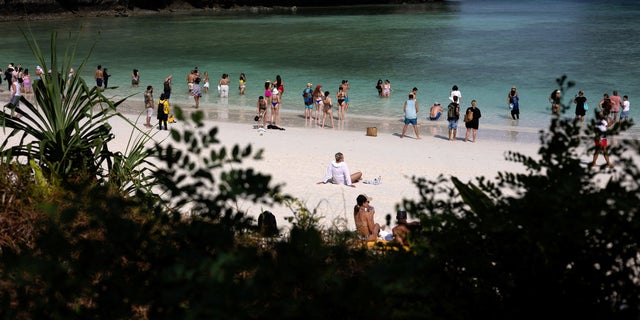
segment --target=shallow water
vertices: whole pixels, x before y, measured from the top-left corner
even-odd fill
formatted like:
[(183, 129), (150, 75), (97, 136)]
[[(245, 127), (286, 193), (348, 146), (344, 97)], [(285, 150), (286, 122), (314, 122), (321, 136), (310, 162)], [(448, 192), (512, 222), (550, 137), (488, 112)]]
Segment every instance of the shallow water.
[[(285, 86), (282, 108), (285, 113), (303, 114), (301, 91), (307, 82), (321, 85), (333, 95), (342, 79), (348, 79), (351, 86), (348, 117), (360, 117), (370, 121), (396, 121), (402, 117), (402, 104), (411, 88), (418, 87), (419, 115), (424, 124), (428, 108), (437, 100), (446, 105), (451, 87), (458, 84), (462, 93), (464, 108), (475, 98), (482, 112), (481, 127), (502, 130), (516, 127), (523, 132), (534, 132), (547, 126), (550, 115), (548, 94), (557, 87), (554, 79), (565, 74), (578, 85), (565, 94), (572, 97), (579, 89), (584, 90), (591, 107), (595, 106), (604, 93), (617, 89), (621, 95), (629, 95), (632, 107), (632, 118), (639, 114), (635, 105), (636, 91), (640, 86), (640, 77), (637, 73), (640, 48), (639, 20), (640, 5), (637, 1), (527, 0), (519, 1), (477, 0), (438, 4), (321, 8), (300, 8), (294, 12), (233, 12), (140, 16), (124, 18), (86, 18), (71, 20), (2, 23), (4, 33), (0, 56), (5, 62), (21, 63), (31, 70), (35, 70), (35, 62), (17, 27), (30, 28), (43, 48), (48, 48), (49, 30), (56, 30), (62, 43), (70, 43), (68, 35), (75, 36), (81, 28), (79, 49), (82, 57), (96, 42), (87, 67), (81, 74), (91, 81), (96, 64), (108, 67), (112, 76), (109, 84), (119, 88), (108, 92), (117, 96), (137, 94), (130, 99), (142, 101), (142, 92), (147, 85), (154, 85), (158, 98), (165, 75), (174, 74), (173, 105), (189, 106), (194, 104), (187, 94), (186, 75), (195, 66), (210, 73), (213, 90), (201, 100), (203, 109), (245, 111), (250, 115), (267, 79), (274, 80), (277, 73), (283, 77)], [(517, 85), (521, 100), (521, 120), (515, 124), (509, 119), (505, 96), (512, 85)], [(223, 72), (229, 74), (232, 81), (230, 98), (224, 100), (216, 96), (215, 84)], [(394, 90), (390, 98), (379, 98), (374, 87), (378, 79), (389, 79)], [(246, 95), (237, 96), (237, 78), (242, 71), (248, 76)], [(130, 88), (130, 74), (134, 67), (141, 72), (141, 87)], [(299, 116), (290, 121), (303, 121)]]

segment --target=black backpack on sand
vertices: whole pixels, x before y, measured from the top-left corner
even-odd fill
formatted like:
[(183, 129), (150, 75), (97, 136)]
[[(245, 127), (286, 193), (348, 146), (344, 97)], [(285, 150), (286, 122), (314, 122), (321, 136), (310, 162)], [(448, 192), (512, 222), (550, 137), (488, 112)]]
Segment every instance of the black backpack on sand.
[(276, 219), (275, 215), (269, 211), (264, 211), (259, 215), (258, 222), (258, 226), (260, 234), (267, 237), (272, 237), (278, 235), (278, 231)]

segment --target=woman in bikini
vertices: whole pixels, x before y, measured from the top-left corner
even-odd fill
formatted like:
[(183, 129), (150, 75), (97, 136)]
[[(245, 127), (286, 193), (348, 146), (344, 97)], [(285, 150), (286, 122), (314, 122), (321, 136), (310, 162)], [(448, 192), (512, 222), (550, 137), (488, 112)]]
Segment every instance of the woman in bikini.
[(321, 85), (317, 85), (313, 93), (314, 102), (316, 111), (316, 122), (319, 123), (320, 121), (320, 114), (324, 98), (324, 96), (321, 90), (322, 86)]
[(239, 79), (239, 94), (242, 95), (244, 94), (246, 86), (246, 77), (244, 73), (241, 73)]
[(338, 116), (339, 120), (344, 120), (345, 107), (345, 103), (344, 103), (346, 95), (342, 86), (340, 86), (336, 95), (337, 100), (338, 104)]
[(330, 97), (329, 96), (330, 92), (325, 90), (324, 94), (323, 107), (324, 114), (323, 112), (322, 126), (320, 127), (324, 128), (325, 122), (327, 115), (330, 119), (332, 128), (335, 128), (333, 116), (332, 111), (332, 101)]
[(275, 86), (272, 90), (271, 97), (271, 124), (276, 126), (278, 121), (279, 123), (279, 113), (280, 99), (280, 95), (278, 90)]

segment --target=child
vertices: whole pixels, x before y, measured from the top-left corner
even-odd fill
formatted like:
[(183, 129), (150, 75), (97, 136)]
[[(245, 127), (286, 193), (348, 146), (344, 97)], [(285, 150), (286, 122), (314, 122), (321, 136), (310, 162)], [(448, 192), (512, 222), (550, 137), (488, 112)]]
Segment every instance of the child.
[(622, 105), (623, 107), (620, 116), (620, 120), (621, 122), (626, 121), (628, 121), (629, 117), (630, 109), (630, 103), (627, 95), (624, 95), (623, 97), (623, 101)]
[(263, 96), (259, 96), (257, 103), (257, 110), (256, 108), (257, 114), (255, 118), (255, 121), (259, 121), (260, 118), (262, 118), (262, 127), (264, 128), (266, 125), (266, 117), (267, 105), (266, 101)]

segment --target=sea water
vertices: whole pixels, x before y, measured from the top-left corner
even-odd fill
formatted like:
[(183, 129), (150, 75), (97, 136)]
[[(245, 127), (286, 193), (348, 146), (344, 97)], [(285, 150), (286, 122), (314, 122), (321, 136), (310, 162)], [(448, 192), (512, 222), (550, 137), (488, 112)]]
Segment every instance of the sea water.
[[(512, 129), (534, 132), (547, 127), (551, 116), (549, 94), (558, 87), (555, 79), (565, 74), (577, 85), (565, 93), (565, 102), (569, 102), (579, 89), (584, 91), (592, 111), (605, 93), (618, 90), (620, 96), (629, 95), (632, 117), (640, 116), (640, 77), (638, 73), (640, 48), (640, 2), (634, 1), (543, 0), (476, 0), (410, 5), (350, 6), (326, 8), (299, 8), (293, 10), (214, 11), (195, 13), (156, 14), (125, 17), (97, 17), (55, 21), (30, 21), (3, 23), (3, 42), (0, 49), (1, 68), (10, 62), (21, 63), (33, 73), (36, 63), (18, 27), (33, 34), (44, 51), (48, 50), (51, 30), (57, 31), (59, 46), (71, 43), (79, 36), (78, 62), (94, 47), (82, 75), (91, 83), (96, 65), (107, 67), (111, 76), (108, 84), (119, 88), (106, 91), (115, 97), (133, 95), (130, 99), (140, 102), (146, 85), (154, 85), (156, 99), (162, 90), (162, 79), (173, 74), (172, 105), (193, 106), (187, 91), (186, 76), (196, 65), (201, 72), (208, 71), (211, 79), (211, 90), (201, 98), (201, 109), (233, 109), (253, 111), (258, 97), (264, 93), (264, 82), (281, 75), (285, 85), (282, 113), (303, 114), (302, 90), (309, 81), (334, 96), (342, 80), (348, 80), (350, 104), (347, 116), (378, 121), (398, 121), (403, 117), (402, 105), (411, 89), (417, 87), (421, 122), (425, 123), (429, 108), (436, 100), (446, 107), (451, 87), (456, 84), (462, 93), (462, 107), (466, 108), (474, 98), (482, 112), (479, 128)], [(507, 94), (512, 85), (519, 89), (521, 114), (519, 121), (512, 121), (507, 107)], [(230, 74), (230, 98), (218, 98), (216, 87), (222, 73)], [(393, 91), (389, 98), (379, 98), (375, 85), (378, 79), (390, 80)], [(245, 73), (248, 79), (245, 96), (237, 95), (239, 73)], [(134, 68), (140, 70), (141, 80), (139, 88), (131, 88), (131, 73)], [(575, 104), (564, 116), (573, 117)], [(594, 117), (589, 110), (587, 119)]]

